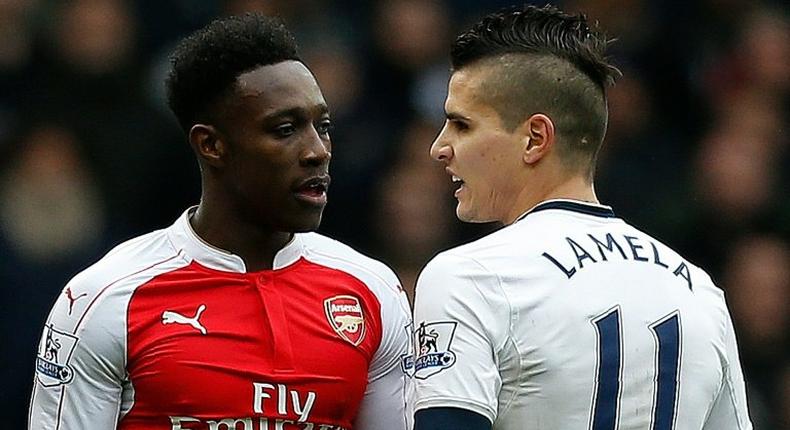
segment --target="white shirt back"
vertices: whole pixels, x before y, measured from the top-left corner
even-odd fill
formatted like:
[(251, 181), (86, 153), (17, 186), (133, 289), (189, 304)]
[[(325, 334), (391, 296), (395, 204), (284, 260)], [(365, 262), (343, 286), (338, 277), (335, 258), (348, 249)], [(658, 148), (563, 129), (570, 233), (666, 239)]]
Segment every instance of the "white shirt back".
[(540, 204), (520, 220), (477, 241), (439, 254), (426, 266), (418, 281), (415, 305), (415, 357), (412, 369), (416, 381), (415, 408), (454, 407), (472, 410), (491, 419), (495, 429), (658, 429), (750, 429), (743, 379), (733, 329), (722, 291), (714, 286), (709, 276), (661, 243), (615, 217), (609, 207), (555, 199)]

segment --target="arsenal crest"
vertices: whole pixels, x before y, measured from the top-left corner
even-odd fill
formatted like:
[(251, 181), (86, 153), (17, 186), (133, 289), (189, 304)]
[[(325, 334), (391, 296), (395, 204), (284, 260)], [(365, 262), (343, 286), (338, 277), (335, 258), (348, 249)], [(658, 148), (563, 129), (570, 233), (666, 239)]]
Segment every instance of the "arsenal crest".
[(364, 317), (361, 305), (357, 297), (346, 295), (340, 295), (324, 300), (325, 313), (330, 325), (339, 336), (350, 343), (356, 346), (362, 341), (365, 335), (365, 330)]

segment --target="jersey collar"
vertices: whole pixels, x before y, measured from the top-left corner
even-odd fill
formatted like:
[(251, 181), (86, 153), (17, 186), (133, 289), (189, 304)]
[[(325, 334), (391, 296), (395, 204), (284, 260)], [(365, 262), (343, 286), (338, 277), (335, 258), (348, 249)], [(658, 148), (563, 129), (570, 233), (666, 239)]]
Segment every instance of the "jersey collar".
[(554, 209), (565, 210), (603, 218), (614, 218), (615, 214), (610, 206), (603, 205), (576, 200), (562, 199), (554, 199), (541, 202), (517, 218), (513, 223), (520, 221), (531, 214), (545, 210)]
[[(211, 245), (198, 236), (193, 229), (189, 220), (192, 213), (196, 210), (197, 205), (186, 210), (182, 215), (167, 231), (170, 239), (176, 247), (185, 251), (189, 258), (211, 269), (241, 273), (247, 272), (245, 263), (241, 257), (230, 252)], [(273, 264), (275, 270), (288, 266), (296, 262), (305, 254), (303, 241), (301, 235), (297, 233), (275, 256)]]

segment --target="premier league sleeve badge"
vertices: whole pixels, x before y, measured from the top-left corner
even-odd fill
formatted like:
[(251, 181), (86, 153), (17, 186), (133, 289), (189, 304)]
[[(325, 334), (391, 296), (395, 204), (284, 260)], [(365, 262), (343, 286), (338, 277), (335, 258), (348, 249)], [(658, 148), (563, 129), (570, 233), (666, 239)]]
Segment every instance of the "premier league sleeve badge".
[(51, 325), (45, 325), (38, 349), (36, 364), (36, 374), (39, 381), (44, 387), (51, 387), (69, 383), (73, 378), (74, 374), (73, 370), (69, 365), (69, 361), (78, 340), (76, 336), (57, 330)]
[(454, 365), (456, 360), (456, 355), (451, 349), (451, 345), (456, 328), (457, 322), (445, 321), (447, 322), (421, 322), (419, 326), (414, 332), (414, 343), (416, 351), (416, 357), (413, 364), (414, 368), (414, 376), (418, 379), (425, 379), (442, 371)]

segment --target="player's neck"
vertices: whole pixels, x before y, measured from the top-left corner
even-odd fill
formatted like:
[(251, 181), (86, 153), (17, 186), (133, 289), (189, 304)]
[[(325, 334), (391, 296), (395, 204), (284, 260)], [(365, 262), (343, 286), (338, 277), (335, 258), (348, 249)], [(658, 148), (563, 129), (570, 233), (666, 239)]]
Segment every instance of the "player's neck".
[(518, 197), (515, 204), (505, 220), (505, 224), (510, 225), (523, 214), (540, 203), (548, 200), (559, 199), (565, 199), (582, 201), (599, 204), (593, 184), (581, 175), (574, 175), (563, 178), (550, 178), (543, 181), (531, 181), (528, 185), (523, 188), (521, 193)]
[(244, 220), (230, 204), (221, 204), (214, 200), (208, 198), (204, 195), (199, 206), (191, 218), (190, 222), (195, 233), (204, 241), (213, 246), (239, 256), (244, 262), (248, 272), (272, 269), (275, 255), (292, 239), (293, 233), (267, 229)]

